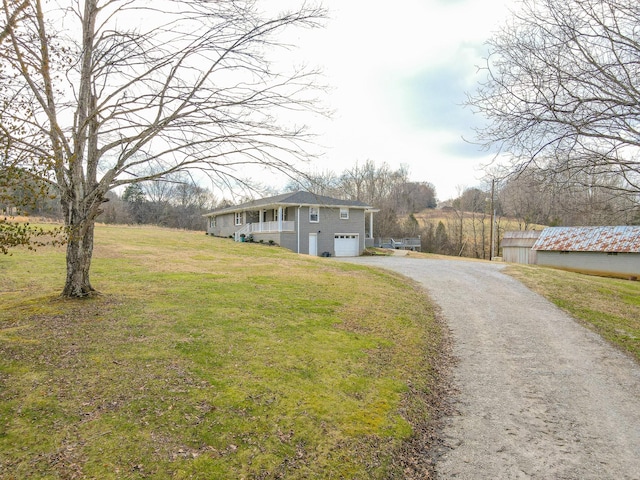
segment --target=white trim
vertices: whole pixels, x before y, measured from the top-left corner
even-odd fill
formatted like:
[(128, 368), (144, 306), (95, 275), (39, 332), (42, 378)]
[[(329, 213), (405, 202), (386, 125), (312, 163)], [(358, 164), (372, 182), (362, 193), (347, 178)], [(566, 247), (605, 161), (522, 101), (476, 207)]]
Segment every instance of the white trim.
[(301, 207), (299, 205), (297, 208), (297, 215), (296, 213), (297, 219), (296, 225), (297, 235), (297, 253), (300, 254), (300, 229), (301, 231), (300, 224), (300, 211)]
[[(310, 206), (309, 209), (309, 222), (312, 223), (319, 223), (320, 221), (320, 207), (318, 206)], [(312, 210), (313, 210), (317, 211), (315, 220), (312, 219)]]

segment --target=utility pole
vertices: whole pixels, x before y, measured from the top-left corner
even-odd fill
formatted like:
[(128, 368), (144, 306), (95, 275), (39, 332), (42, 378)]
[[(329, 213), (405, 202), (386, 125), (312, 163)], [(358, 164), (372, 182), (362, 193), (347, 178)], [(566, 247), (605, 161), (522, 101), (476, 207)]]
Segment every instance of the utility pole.
[(492, 261), (495, 253), (494, 246), (494, 235), (495, 213), (494, 203), (495, 187), (495, 179), (492, 179), (491, 193), (490, 204), (491, 214), (490, 237), (490, 261)]

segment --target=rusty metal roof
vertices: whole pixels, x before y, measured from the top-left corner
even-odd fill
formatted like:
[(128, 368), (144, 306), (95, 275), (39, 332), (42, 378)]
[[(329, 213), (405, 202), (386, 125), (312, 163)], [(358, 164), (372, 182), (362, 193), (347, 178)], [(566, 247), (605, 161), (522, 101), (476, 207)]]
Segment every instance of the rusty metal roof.
[(536, 242), (533, 246), (533, 250), (544, 251), (564, 251), (597, 252), (640, 253), (640, 226), (604, 226), (602, 227), (553, 227), (545, 228)]

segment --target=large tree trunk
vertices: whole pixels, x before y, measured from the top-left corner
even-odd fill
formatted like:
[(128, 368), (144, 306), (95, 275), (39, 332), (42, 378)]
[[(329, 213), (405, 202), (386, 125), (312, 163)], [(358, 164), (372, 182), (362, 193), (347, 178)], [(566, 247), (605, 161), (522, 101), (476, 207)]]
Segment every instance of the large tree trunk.
[(91, 203), (88, 208), (84, 202), (74, 202), (74, 195), (62, 195), (62, 203), (68, 237), (66, 259), (67, 272), (65, 286), (61, 296), (71, 298), (80, 298), (89, 296), (98, 292), (91, 286), (90, 277), (90, 271), (94, 242), (95, 218), (101, 213), (98, 207), (101, 203), (101, 199)]
[(90, 268), (93, 250), (94, 234), (94, 222), (90, 221), (88, 225), (77, 226), (70, 231), (68, 240), (66, 260), (67, 270), (66, 281), (62, 296), (75, 298), (84, 297), (97, 293), (90, 283)]

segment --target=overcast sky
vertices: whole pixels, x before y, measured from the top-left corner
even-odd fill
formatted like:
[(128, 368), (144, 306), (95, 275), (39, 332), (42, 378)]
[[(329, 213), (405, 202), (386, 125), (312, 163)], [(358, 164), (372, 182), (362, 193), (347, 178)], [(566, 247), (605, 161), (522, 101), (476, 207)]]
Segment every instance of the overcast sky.
[(362, 163), (369, 159), (379, 164), (385, 162), (395, 169), (402, 164), (408, 164), (412, 180), (430, 182), (435, 185), (439, 200), (455, 197), (460, 187), (471, 187), (479, 184), (483, 173), (477, 168), (489, 159), (487, 153), (464, 141), (463, 137), (473, 139), (472, 126), (481, 120), (460, 105), (478, 81), (477, 66), (481, 65), (485, 50), (484, 42), (506, 17), (509, 0), (403, 0), (393, 3), (376, 0), (323, 0), (331, 15), (326, 28), (303, 34), (298, 38), (301, 50), (309, 62), (321, 66), (332, 89), (327, 102), (335, 112), (331, 121), (318, 123), (314, 128), (321, 134), (320, 142), (327, 147), (324, 159), (315, 166), (316, 171), (332, 170), (338, 174), (356, 162)]

